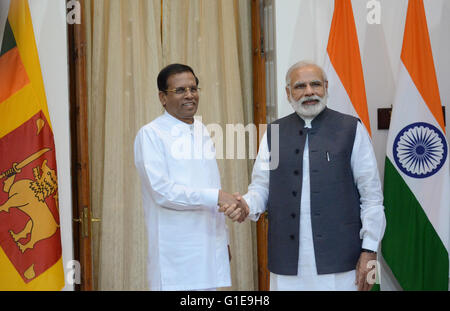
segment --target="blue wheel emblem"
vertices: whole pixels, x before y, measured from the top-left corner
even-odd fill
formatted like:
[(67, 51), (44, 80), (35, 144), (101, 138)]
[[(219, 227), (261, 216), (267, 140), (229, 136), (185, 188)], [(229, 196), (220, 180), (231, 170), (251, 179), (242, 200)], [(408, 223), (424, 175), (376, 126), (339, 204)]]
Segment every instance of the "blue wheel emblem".
[(394, 140), (393, 149), (393, 155), (397, 166), (402, 172), (411, 177), (416, 178), (426, 178), (436, 173), (442, 166), (445, 162), (447, 157), (447, 145), (445, 137), (438, 128), (432, 125), (427, 123), (420, 122), (411, 124), (402, 129)]

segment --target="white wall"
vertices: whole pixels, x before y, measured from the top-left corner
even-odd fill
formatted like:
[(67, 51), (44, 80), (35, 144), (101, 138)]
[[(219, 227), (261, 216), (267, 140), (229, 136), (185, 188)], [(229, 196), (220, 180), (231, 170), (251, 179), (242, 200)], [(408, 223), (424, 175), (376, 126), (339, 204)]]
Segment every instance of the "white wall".
[[(380, 0), (381, 6), (381, 24), (367, 24), (366, 17), (369, 11), (366, 7), (368, 0), (352, 0), (365, 80), (367, 100), (372, 133), (372, 138), (381, 177), (383, 180), (386, 143), (388, 130), (377, 130), (377, 108), (389, 108), (393, 102), (402, 45), (404, 26), (408, 0)], [(323, 65), (325, 60), (327, 44), (334, 6), (334, 0), (275, 0), (275, 25), (277, 93), (277, 104), (278, 117), (282, 117), (293, 112), (288, 102), (284, 91), (285, 85), (285, 74), (290, 66), (299, 60), (308, 59)], [(450, 37), (448, 33), (450, 26), (450, 0), (424, 0), (437, 77), (439, 85), (442, 105), (446, 106), (446, 115), (447, 125), (450, 121)], [(387, 289), (397, 288), (392, 282)], [(391, 281), (387, 275), (380, 275)], [(447, 129), (447, 138), (450, 136)]]
[[(66, 277), (68, 272), (66, 267), (69, 261), (73, 259), (72, 222), (72, 206), (70, 161), (71, 157), (70, 144), (69, 104), (68, 75), (67, 36), (66, 13), (65, 0), (29, 0), (30, 9), (44, 83), (46, 92), (49, 111), (54, 134), (58, 175), (58, 182), (61, 236), (62, 240), (63, 263)], [(73, 290), (73, 285), (66, 284), (63, 290)]]

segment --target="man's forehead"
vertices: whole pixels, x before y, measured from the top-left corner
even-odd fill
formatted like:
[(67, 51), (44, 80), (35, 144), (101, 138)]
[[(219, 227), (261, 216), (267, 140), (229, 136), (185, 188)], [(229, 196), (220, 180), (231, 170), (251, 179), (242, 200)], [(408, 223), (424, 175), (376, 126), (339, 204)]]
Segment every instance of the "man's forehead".
[(174, 74), (169, 76), (167, 80), (168, 85), (184, 84), (188, 83), (192, 84), (193, 82), (194, 86), (196, 83), (194, 75), (191, 72), (187, 71), (188, 72), (183, 72)]
[(299, 82), (323, 81), (323, 77), (321, 71), (317, 66), (311, 65), (309, 66), (302, 67), (300, 68), (294, 69), (290, 75), (291, 81), (292, 84), (298, 82)]

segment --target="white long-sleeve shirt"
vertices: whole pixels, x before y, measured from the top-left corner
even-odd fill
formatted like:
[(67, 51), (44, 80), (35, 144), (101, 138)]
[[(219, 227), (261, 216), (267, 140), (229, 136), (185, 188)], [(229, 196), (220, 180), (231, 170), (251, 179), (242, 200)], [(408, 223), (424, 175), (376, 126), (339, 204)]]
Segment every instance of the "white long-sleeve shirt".
[[(271, 290), (356, 290), (355, 281), (355, 270), (347, 272), (333, 274), (317, 275), (312, 235), (310, 209), (309, 149), (307, 140), (305, 144), (303, 159), (302, 192), (300, 206), (299, 267), (297, 276), (288, 276), (270, 273), (270, 284)], [(360, 232), (360, 237), (363, 241), (362, 248), (377, 251), (385, 229), (385, 220), (383, 202), (383, 198), (376, 160), (370, 138), (364, 126), (358, 122), (351, 158), (351, 166), (355, 182), (360, 194), (362, 228)], [(262, 139), (258, 155), (255, 162), (252, 174), (252, 181), (248, 189), (248, 193), (243, 196), (250, 209), (249, 218), (254, 221), (258, 220), (260, 215), (266, 211), (269, 191), (269, 179), (270, 171), (268, 170), (270, 157), (266, 133)], [(311, 127), (311, 121), (306, 120), (306, 127)]]
[(220, 187), (220, 177), (213, 144), (205, 126), (196, 119), (192, 126), (177, 119), (167, 112), (139, 130), (135, 140), (135, 163), (141, 179), (142, 197), (148, 236), (148, 267), (147, 271), (150, 290), (195, 290), (231, 286), (227, 231), (224, 214), (218, 212), (218, 194)]

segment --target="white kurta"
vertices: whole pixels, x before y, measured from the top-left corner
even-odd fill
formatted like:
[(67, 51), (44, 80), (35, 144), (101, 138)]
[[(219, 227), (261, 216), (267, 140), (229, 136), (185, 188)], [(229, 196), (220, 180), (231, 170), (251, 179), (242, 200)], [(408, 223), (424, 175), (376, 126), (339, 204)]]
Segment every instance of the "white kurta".
[(224, 215), (218, 212), (218, 194), (220, 187), (220, 177), (215, 156), (214, 146), (205, 126), (196, 119), (193, 125), (187, 124), (166, 113), (140, 129), (135, 140), (135, 163), (141, 179), (142, 197), (148, 236), (148, 264), (147, 271), (150, 290), (192, 290), (231, 286), (229, 259), (227, 246), (228, 236)]
[[(300, 227), (298, 273), (295, 277), (270, 273), (270, 290), (356, 290), (355, 280), (356, 270), (340, 273), (319, 275), (317, 272), (312, 235), (310, 208), (309, 149), (307, 137), (303, 157), (302, 193), (300, 205)], [(371, 250), (377, 250), (384, 233), (385, 225), (385, 220), (382, 194), (375, 156), (369, 135), (363, 126), (358, 122), (351, 158), (351, 165), (355, 182), (360, 194), (362, 227), (359, 238), (363, 239), (362, 247)], [(259, 152), (252, 172), (252, 182), (244, 198), (250, 207), (250, 219), (257, 221), (262, 212), (265, 212), (268, 198), (269, 180), (270, 171), (266, 169), (269, 165), (269, 154), (266, 133), (262, 139)], [(305, 127), (312, 126), (309, 120)]]

